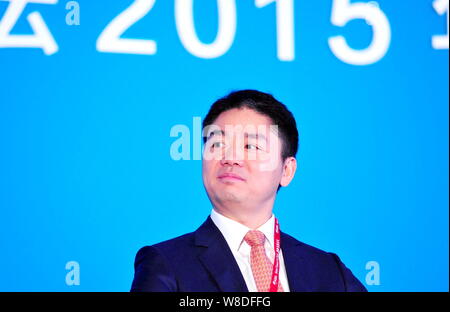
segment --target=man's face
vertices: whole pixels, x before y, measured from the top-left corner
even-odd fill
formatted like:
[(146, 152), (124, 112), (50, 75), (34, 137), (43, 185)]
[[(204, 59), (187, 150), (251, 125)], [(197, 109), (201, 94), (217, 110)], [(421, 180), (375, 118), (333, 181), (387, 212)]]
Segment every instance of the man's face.
[(241, 109), (232, 109), (221, 113), (213, 123), (209, 130), (203, 133), (207, 138), (204, 149), (202, 164), (203, 180), (208, 195), (214, 206), (225, 207), (232, 205), (237, 205), (247, 207), (251, 209), (274, 199), (283, 174), (283, 165), (281, 156), (282, 142), (277, 134), (277, 127), (273, 126), (270, 118), (246, 107)]

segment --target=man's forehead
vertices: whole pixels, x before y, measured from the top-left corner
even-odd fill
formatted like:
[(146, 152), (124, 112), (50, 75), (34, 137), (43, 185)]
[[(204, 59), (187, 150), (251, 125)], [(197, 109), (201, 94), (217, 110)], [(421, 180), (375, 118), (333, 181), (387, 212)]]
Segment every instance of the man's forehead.
[(268, 115), (259, 112), (254, 109), (246, 107), (239, 108), (235, 108), (224, 111), (219, 114), (215, 122), (218, 123), (223, 122), (227, 123), (231, 121), (245, 120), (245, 122), (268, 123), (270, 123), (271, 119)]

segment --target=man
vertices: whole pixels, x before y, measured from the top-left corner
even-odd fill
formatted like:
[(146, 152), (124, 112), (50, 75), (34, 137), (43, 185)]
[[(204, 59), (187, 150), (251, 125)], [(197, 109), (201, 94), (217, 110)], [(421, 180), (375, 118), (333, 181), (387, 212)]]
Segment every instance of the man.
[(255, 291), (367, 291), (364, 287), (345, 266), (336, 254), (326, 252), (305, 244), (280, 231), (278, 221), (272, 213), (274, 202), (279, 189), (288, 186), (294, 176), (297, 165), (295, 156), (298, 148), (298, 132), (294, 117), (284, 105), (268, 94), (253, 90), (241, 90), (230, 94), (214, 103), (203, 122), (204, 148), (202, 163), (203, 183), (213, 208), (209, 217), (195, 232), (138, 250), (135, 262), (135, 276), (130, 291), (235, 291), (240, 292)]

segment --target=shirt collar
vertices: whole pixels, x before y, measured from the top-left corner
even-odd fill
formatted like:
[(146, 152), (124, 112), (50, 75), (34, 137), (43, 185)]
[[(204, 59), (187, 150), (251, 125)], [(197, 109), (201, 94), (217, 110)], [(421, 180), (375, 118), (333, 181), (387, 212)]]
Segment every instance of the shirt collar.
[[(227, 242), (230, 248), (234, 251), (238, 251), (244, 238), (247, 233), (251, 229), (244, 225), (240, 223), (222, 215), (213, 209), (212, 208), (211, 214), (211, 218), (215, 224), (219, 229)], [(272, 214), (271, 218), (258, 228), (256, 229), (263, 232), (271, 247), (273, 246), (274, 236), (274, 230), (275, 216)]]

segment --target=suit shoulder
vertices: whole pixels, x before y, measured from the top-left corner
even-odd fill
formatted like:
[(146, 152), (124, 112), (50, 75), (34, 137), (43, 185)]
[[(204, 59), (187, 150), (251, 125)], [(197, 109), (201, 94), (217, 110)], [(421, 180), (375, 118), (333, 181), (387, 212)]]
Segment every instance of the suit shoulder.
[[(366, 289), (347, 267), (342, 262), (338, 256), (334, 253), (325, 251), (302, 242), (287, 234), (284, 234), (284, 240), (287, 248), (291, 248), (300, 257), (304, 260), (304, 264), (308, 266), (311, 272), (313, 272), (316, 279), (320, 280), (323, 285), (329, 285), (325, 288), (320, 287), (317, 289), (330, 289), (336, 291), (367, 291)], [(330, 285), (335, 288), (329, 288)]]
[(142, 247), (138, 252), (139, 253), (157, 252), (165, 255), (169, 257), (173, 254), (179, 254), (181, 251), (191, 247), (194, 245), (194, 237), (193, 233), (189, 233), (164, 241), (155, 244)]
[(336, 258), (338, 257), (334, 253), (326, 251), (300, 241), (293, 237), (287, 234), (284, 234), (284, 241), (288, 248), (295, 247), (297, 254), (304, 259), (309, 262), (315, 265), (331, 267), (335, 267), (337, 263)]
[(329, 252), (325, 251), (311, 245), (310, 245), (298, 240), (290, 235), (282, 232), (282, 236), (284, 236), (284, 239), (288, 246), (295, 246), (301, 249), (304, 253), (312, 255), (321, 256), (327, 256), (327, 258), (330, 254)]

